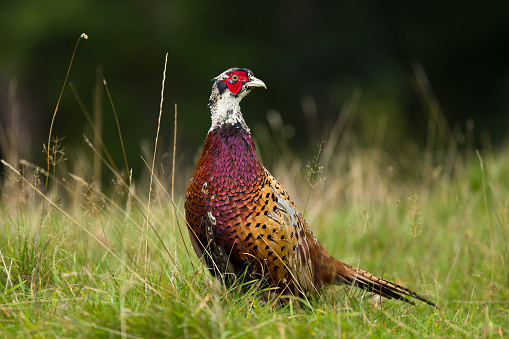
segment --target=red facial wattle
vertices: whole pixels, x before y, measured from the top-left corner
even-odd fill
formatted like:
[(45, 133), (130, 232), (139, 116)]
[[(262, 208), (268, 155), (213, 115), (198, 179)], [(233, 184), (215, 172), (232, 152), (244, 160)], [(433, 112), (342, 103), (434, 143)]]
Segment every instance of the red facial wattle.
[(234, 94), (238, 94), (240, 91), (242, 87), (243, 83), (248, 82), (249, 80), (245, 72), (240, 70), (238, 71), (231, 72), (225, 80), (223, 80), (230, 91)]

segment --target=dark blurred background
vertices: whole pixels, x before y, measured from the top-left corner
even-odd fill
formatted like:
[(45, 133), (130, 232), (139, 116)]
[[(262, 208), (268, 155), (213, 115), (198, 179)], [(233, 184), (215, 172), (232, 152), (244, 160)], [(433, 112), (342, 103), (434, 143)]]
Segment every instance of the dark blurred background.
[[(258, 1), (254, 2), (208, 1), (110, 1), (88, 0), (59, 1), (55, 0), (25, 1), (2, 1), (0, 7), (0, 120), (4, 139), (9, 137), (9, 128), (17, 118), (20, 128), (16, 141), (21, 156), (39, 165), (46, 163), (41, 144), (47, 142), (50, 123), (77, 39), (84, 31), (90, 38), (80, 42), (69, 77), (89, 112), (94, 111), (94, 91), (98, 71), (106, 78), (119, 118), (130, 163), (135, 170), (142, 167), (140, 144), (144, 140), (153, 145), (159, 111), (161, 84), (165, 53), (169, 52), (161, 135), (163, 150), (171, 149), (174, 103), (178, 103), (178, 147), (183, 163), (193, 163), (198, 148), (205, 138), (210, 122), (207, 104), (211, 84), (210, 79), (230, 67), (248, 67), (267, 84), (268, 90), (258, 90), (244, 101), (243, 109), (248, 125), (270, 127), (268, 116), (278, 120), (277, 110), (287, 127), (283, 133), (295, 149), (310, 150), (321, 132), (326, 135), (345, 103), (357, 98), (358, 107), (354, 127), (361, 143), (372, 147), (381, 115), (386, 121), (383, 147), (394, 153), (409, 141), (424, 148), (430, 116), (416, 89), (414, 71), (422, 66), (450, 129), (462, 133), (468, 124), (473, 130), (472, 142), (475, 147), (486, 147), (486, 140), (495, 147), (501, 147), (508, 136), (509, 116), (509, 1), (382, 2)], [(64, 92), (52, 134), (65, 137), (64, 146), (84, 145), (83, 134), (92, 135), (81, 109), (68, 85)], [(104, 138), (118, 165), (123, 163), (115, 120), (107, 97), (103, 93)]]

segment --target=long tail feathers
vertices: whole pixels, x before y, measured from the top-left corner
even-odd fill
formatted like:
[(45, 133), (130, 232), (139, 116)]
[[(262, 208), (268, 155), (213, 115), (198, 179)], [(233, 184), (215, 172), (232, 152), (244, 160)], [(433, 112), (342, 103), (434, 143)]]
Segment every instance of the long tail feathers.
[(353, 285), (354, 284), (360, 288), (379, 295), (389, 299), (393, 298), (405, 301), (415, 306), (415, 303), (404, 296), (409, 296), (422, 301), (436, 308), (438, 308), (434, 303), (423, 296), (406, 288), (376, 276), (368, 272), (351, 266), (337, 260), (338, 265), (342, 265), (344, 268), (337, 271), (343, 273), (337, 274), (337, 284), (345, 283)]

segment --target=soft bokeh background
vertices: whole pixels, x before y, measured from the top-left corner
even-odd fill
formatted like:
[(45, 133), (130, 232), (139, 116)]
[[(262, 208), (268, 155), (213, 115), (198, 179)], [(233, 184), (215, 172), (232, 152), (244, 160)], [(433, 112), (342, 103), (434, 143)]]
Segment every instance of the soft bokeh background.
[[(45, 162), (41, 144), (47, 140), (50, 123), (76, 40), (83, 31), (90, 37), (80, 42), (69, 78), (89, 111), (94, 112), (94, 101), (103, 111), (104, 139), (118, 164), (122, 163), (121, 150), (113, 113), (105, 93), (99, 94), (99, 102), (94, 98), (97, 79), (106, 78), (119, 118), (130, 163), (137, 174), (142, 166), (140, 145), (145, 141), (153, 146), (159, 111), (161, 83), (165, 52), (169, 53), (160, 146), (166, 151), (171, 149), (174, 103), (178, 104), (178, 150), (180, 163), (192, 164), (209, 127), (209, 113), (206, 106), (211, 85), (210, 79), (231, 66), (248, 67), (268, 85), (268, 91), (258, 90), (242, 103), (248, 125), (261, 135), (276, 125), (284, 125), (279, 131), (294, 149), (311, 152), (322, 135), (327, 135), (343, 106), (353, 100), (358, 106), (353, 128), (361, 145), (372, 147), (382, 127), (384, 148), (395, 155), (409, 144), (425, 147), (430, 117), (416, 90), (415, 70), (424, 71), (447, 122), (447, 127), (457, 135), (460, 149), (469, 142), (475, 147), (503, 147), (508, 134), (509, 118), (509, 1), (475, 2), (454, 1), (440, 2), (364, 2), (272, 1), (243, 2), (189, 1), (155, 1), (151, 2), (80, 0), (67, 1), (43, 0), (38, 1), (4, 1), (0, 6), (0, 119), (3, 137), (19, 147), (19, 156), (42, 166)], [(82, 134), (93, 135), (71, 90), (66, 86), (52, 133), (61, 137), (66, 148), (85, 145)], [(471, 139), (463, 137), (469, 130)]]

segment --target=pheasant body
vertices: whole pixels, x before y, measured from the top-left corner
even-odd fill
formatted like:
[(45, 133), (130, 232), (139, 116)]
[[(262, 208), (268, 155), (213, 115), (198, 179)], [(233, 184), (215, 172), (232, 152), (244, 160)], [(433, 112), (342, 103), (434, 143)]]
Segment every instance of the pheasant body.
[(418, 298), (433, 306), (432, 302), (414, 292), (343, 263), (329, 255), (316, 238), (285, 190), (257, 159), (254, 144), (240, 110), (240, 101), (254, 87), (265, 87), (264, 83), (254, 77), (250, 70), (234, 68), (228, 70), (215, 78), (209, 105), (212, 113), (212, 126), (207, 136), (203, 150), (187, 189), (185, 208), (191, 241), (196, 252), (215, 275), (228, 274), (237, 277), (245, 272), (258, 279), (266, 278), (269, 285), (279, 287), (282, 293), (299, 295), (317, 292), (325, 285), (346, 283), (353, 284), (388, 298), (397, 298), (413, 303), (400, 294)]
[[(311, 262), (307, 250), (299, 248), (299, 238), (305, 236), (306, 230), (312, 235), (310, 229), (292, 229), (289, 225), (298, 225), (302, 218), (284, 190), (259, 162), (256, 157), (254, 144), (248, 133), (238, 124), (214, 130), (209, 133), (201, 156), (188, 188), (186, 207), (186, 217), (195, 237), (193, 244), (198, 253), (203, 255), (203, 246), (209, 245), (212, 258), (220, 272), (241, 273), (249, 266), (259, 267), (259, 274), (266, 272), (270, 280), (275, 284), (285, 283), (293, 288), (288, 267), (295, 264), (294, 254), (301, 252), (299, 260)], [(204, 258), (214, 268), (209, 256), (205, 253)]]

